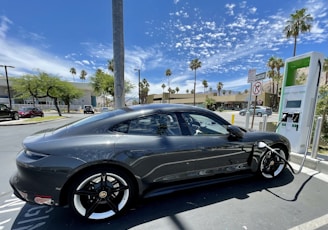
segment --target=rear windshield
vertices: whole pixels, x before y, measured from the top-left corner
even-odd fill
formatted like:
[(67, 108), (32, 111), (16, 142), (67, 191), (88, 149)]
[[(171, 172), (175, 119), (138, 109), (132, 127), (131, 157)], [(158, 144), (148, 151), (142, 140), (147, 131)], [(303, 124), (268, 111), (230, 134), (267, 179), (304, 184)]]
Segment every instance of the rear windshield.
[(127, 112), (121, 109), (117, 109), (106, 113), (101, 113), (96, 115), (90, 116), (86, 118), (79, 120), (69, 125), (71, 127), (77, 127), (83, 125), (84, 125), (100, 120), (105, 119), (122, 114), (126, 113)]

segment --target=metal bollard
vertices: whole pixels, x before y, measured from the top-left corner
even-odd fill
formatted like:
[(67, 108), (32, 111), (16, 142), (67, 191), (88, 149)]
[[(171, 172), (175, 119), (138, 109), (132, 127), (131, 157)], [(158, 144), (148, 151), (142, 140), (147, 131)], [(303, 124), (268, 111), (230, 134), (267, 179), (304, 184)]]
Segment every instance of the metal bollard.
[(266, 131), (267, 127), (267, 114), (264, 114), (263, 117), (263, 122), (262, 131)]
[(318, 117), (317, 120), (315, 131), (313, 139), (312, 150), (311, 157), (315, 159), (316, 158), (317, 158), (319, 144), (320, 136), (322, 125), (322, 117)]
[(249, 127), (249, 123), (250, 113), (248, 110), (246, 113), (246, 119), (245, 128), (247, 131)]
[(231, 119), (231, 123), (233, 126), (235, 118), (235, 114), (232, 114)]

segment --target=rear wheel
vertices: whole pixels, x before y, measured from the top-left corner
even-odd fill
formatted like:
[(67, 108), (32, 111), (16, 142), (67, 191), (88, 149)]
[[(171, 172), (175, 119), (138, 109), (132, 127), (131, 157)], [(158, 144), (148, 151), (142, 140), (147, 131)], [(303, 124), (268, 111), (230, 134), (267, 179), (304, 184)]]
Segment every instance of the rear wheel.
[(105, 168), (101, 169), (93, 170), (83, 175), (73, 183), (70, 198), (70, 202), (71, 206), (77, 214), (87, 219), (100, 220), (106, 219), (114, 216), (126, 210), (136, 197), (136, 190), (133, 182), (129, 176), (123, 171), (116, 169), (108, 169)]
[(19, 120), (19, 114), (18, 113), (14, 113), (13, 118), (12, 116), (12, 120)]
[(285, 149), (278, 146), (272, 148), (279, 153), (279, 157), (274, 151), (268, 150), (262, 157), (260, 163), (259, 171), (262, 176), (266, 178), (272, 178), (278, 176), (283, 171), (286, 166), (286, 163), (280, 156), (282, 156), (285, 160), (287, 156), (287, 153)]

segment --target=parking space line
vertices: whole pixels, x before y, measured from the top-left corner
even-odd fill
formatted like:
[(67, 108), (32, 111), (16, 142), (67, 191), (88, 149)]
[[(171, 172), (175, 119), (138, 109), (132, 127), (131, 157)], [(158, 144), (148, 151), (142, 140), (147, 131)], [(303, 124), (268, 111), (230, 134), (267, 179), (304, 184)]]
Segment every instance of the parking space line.
[(312, 220), (302, 224), (288, 229), (289, 230), (306, 230), (317, 229), (326, 225), (328, 225), (328, 214), (327, 214), (323, 216)]

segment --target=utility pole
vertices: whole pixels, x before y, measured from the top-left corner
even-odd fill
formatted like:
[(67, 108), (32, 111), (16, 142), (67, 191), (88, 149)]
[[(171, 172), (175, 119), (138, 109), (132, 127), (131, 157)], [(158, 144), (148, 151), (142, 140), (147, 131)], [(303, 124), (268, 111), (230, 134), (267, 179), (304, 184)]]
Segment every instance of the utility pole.
[(11, 110), (12, 108), (12, 104), (11, 100), (10, 89), (8, 77), (7, 68), (16, 68), (12, 66), (2, 65), (0, 65), (0, 67), (4, 67), (5, 69), (5, 73), (7, 85), (8, 96), (9, 102), (9, 106)]

